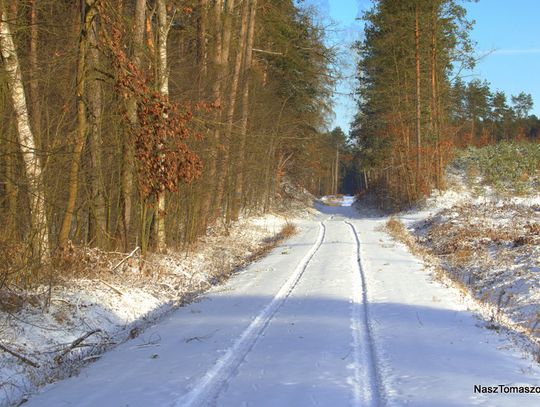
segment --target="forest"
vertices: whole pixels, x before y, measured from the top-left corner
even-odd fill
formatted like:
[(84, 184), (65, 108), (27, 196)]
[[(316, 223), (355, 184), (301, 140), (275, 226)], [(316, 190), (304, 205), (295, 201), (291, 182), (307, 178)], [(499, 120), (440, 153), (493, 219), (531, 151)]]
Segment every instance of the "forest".
[[(478, 405), (508, 406), (538, 405), (540, 356), (540, 120), (534, 113), (534, 86), (516, 80), (520, 72), (508, 72), (504, 92), (474, 70), (486, 57), (472, 15), (497, 34), (493, 40), (511, 45), (498, 57), (514, 60), (540, 52), (528, 45), (540, 5), (517, 6), (494, 0), (479, 13), (471, 0), (0, 0), (0, 406), (289, 406)], [(501, 16), (530, 30), (528, 35), (498, 23)], [(351, 123), (340, 121), (345, 98)]]
[(483, 146), (504, 141), (537, 141), (540, 120), (530, 113), (533, 107), (531, 94), (522, 92), (509, 98), (504, 92), (492, 89), (488, 81), (475, 78), (462, 78), (463, 70), (474, 68), (476, 61), (474, 42), (470, 37), (472, 23), (467, 17), (463, 2), (452, 0), (418, 0), (412, 1), (382, 0), (374, 3), (374, 7), (363, 16), (366, 22), (364, 38), (355, 44), (359, 62), (357, 68), (357, 93), (358, 109), (351, 132), (355, 157), (353, 171), (360, 174), (357, 182), (361, 188), (373, 191), (381, 207), (392, 210), (406, 207), (429, 195), (434, 188), (444, 190), (446, 165), (453, 159), (455, 150), (470, 146)]
[(86, 0), (79, 2), (56, 0), (1, 0), (0, 48), (2, 59), (0, 116), (0, 248), (2, 285), (9, 281), (23, 287), (52, 278), (55, 259), (74, 246), (88, 246), (128, 252), (139, 246), (143, 253), (186, 247), (217, 223), (228, 225), (244, 213), (268, 210), (281, 196), (284, 181), (319, 194), (324, 189), (336, 188), (336, 149), (326, 131), (333, 80), (334, 51), (324, 44), (324, 31), (309, 9), (300, 7), (291, 0), (129, 0)]
[(227, 227), (244, 214), (266, 212), (287, 197), (287, 185), (319, 196), (339, 192), (373, 195), (381, 208), (392, 210), (404, 208), (445, 187), (444, 170), (459, 148), (538, 139), (540, 120), (532, 114), (532, 96), (524, 92), (509, 97), (485, 80), (462, 78), (462, 72), (475, 66), (474, 42), (470, 37), (472, 26), (462, 2), (455, 0), (376, 1), (363, 17), (366, 32), (355, 44), (358, 109), (349, 135), (338, 128), (327, 130), (332, 117), (332, 97), (339, 75), (340, 57), (326, 39), (327, 34), (316, 10), (291, 0), (136, 0), (130, 1), (88, 0), (77, 3), (57, 0), (3, 0), (0, 42), (3, 65), (1, 72), (0, 195), (0, 247), (2, 287), (14, 283), (21, 288), (51, 280), (64, 255), (75, 247), (94, 247), (107, 251), (163, 253), (187, 248), (217, 225)]

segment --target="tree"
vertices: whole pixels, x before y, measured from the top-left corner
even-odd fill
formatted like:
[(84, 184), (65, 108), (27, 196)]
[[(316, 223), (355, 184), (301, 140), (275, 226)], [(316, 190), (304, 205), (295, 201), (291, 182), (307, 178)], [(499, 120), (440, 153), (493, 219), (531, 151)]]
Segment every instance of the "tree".
[(85, 0), (81, 5), (80, 11), (81, 23), (80, 34), (78, 48), (77, 70), (76, 85), (77, 107), (77, 121), (78, 125), (73, 148), (72, 160), (69, 175), (69, 181), (67, 205), (61, 228), (59, 233), (58, 242), (59, 247), (66, 247), (74, 215), (79, 185), (79, 173), (82, 151), (87, 139), (88, 124), (87, 115), (87, 107), (85, 99), (87, 76), (87, 60), (89, 44), (89, 34), (94, 23), (94, 19), (97, 15), (97, 0)]
[(529, 112), (533, 109), (533, 100), (531, 94), (527, 94), (521, 91), (517, 96), (511, 96), (511, 100), (513, 105), (513, 108), (516, 114), (517, 118), (521, 120), (525, 119), (529, 116)]
[(453, 114), (461, 114), (461, 109), (450, 104), (452, 88), (450, 78), (454, 66), (460, 64), (471, 66), (469, 31), (471, 26), (465, 17), (465, 10), (454, 1), (448, 0), (429, 1), (425, 0), (380, 0), (375, 2), (373, 8), (365, 13), (365, 39), (355, 45), (360, 59), (358, 67), (358, 110), (353, 127), (352, 136), (358, 142), (357, 158), (364, 163), (360, 166), (373, 173), (377, 192), (382, 205), (388, 207), (400, 207), (428, 194), (432, 187), (442, 187), (444, 163), (449, 157), (453, 137), (450, 120)]
[[(172, 23), (172, 18), (168, 19), (167, 6), (164, 0), (156, 0), (158, 28), (157, 67), (157, 87), (159, 92), (165, 99), (169, 99), (169, 73), (167, 48), (169, 31)], [(158, 192), (157, 199), (158, 202), (155, 220), (156, 228), (156, 248), (160, 253), (166, 250), (166, 237), (165, 216), (166, 212), (165, 191), (165, 187), (163, 190)], [(160, 160), (165, 160), (165, 156), (161, 155)], [(165, 146), (157, 146), (161, 149)]]
[(18, 55), (14, 43), (9, 23), (9, 18), (3, 1), (0, 1), (0, 49), (7, 77), (13, 108), (15, 114), (18, 134), (18, 142), (23, 157), (25, 173), (27, 180), (27, 188), (30, 204), (30, 236), (31, 248), (34, 258), (42, 262), (47, 262), (50, 256), (49, 233), (46, 214), (45, 196), (42, 177), (42, 167), (37, 152), (35, 139), (31, 129)]
[[(42, 2), (28, 0), (27, 7), (17, 7), (17, 38), (13, 39), (4, 15), (1, 44), (6, 72), (0, 79), (13, 103), (0, 104), (1, 153), (0, 158), (0, 226), (6, 231), (0, 240), (0, 250), (27, 248), (28, 234), (35, 236), (31, 245), (43, 255), (50, 239), (68, 250), (53, 255), (80, 253), (72, 247), (91, 245), (101, 249), (132, 251), (137, 244), (143, 251), (181, 248), (193, 243), (212, 225), (237, 219), (243, 212), (266, 211), (286, 197), (292, 183), (317, 193), (337, 186), (336, 169), (342, 167), (342, 153), (329, 142), (327, 124), (332, 86), (333, 52), (325, 46), (324, 30), (311, 10), (292, 0), (251, 0), (131, 1), (85, 0), (81, 2)], [(43, 284), (45, 275), (32, 269), (30, 283)], [(12, 61), (19, 50), (23, 67)], [(28, 106), (22, 97), (28, 90)]]
[(489, 117), (491, 92), (490, 93), (489, 85), (486, 81), (482, 82), (478, 80), (474, 80), (469, 82), (466, 89), (465, 98), (465, 107), (469, 122), (470, 120), (471, 126), (470, 133), (472, 142), (477, 138), (478, 119), (483, 122)]
[(510, 139), (510, 135), (509, 131), (513, 113), (507, 102), (506, 94), (502, 91), (495, 91), (491, 100), (492, 109), (491, 114), (491, 120), (494, 125), (493, 131), (497, 141)]
[(234, 191), (232, 207), (232, 219), (236, 220), (241, 209), (244, 191), (244, 177), (246, 154), (246, 139), (248, 131), (249, 110), (250, 82), (251, 72), (253, 61), (253, 49), (256, 19), (257, 4), (257, 0), (253, 0), (250, 5), (249, 9), (248, 28), (247, 33), (245, 53), (243, 63), (243, 77), (242, 100), (242, 105), (240, 127), (240, 139), (238, 147), (238, 156), (236, 161), (235, 170), (236, 178), (234, 184)]
[[(128, 251), (128, 241), (131, 229), (132, 217), (133, 181), (133, 158), (134, 154), (132, 142), (128, 137), (124, 137), (122, 145), (121, 187), (122, 204), (122, 228), (124, 244), (124, 249)], [(136, 69), (141, 70), (142, 59), (144, 52), (144, 37), (146, 18), (146, 8), (147, 4), (146, 0), (136, 0), (133, 17), (133, 34), (132, 57), (133, 63)], [(127, 102), (127, 116), (131, 127), (138, 126), (137, 107), (137, 100), (134, 94)], [(128, 131), (125, 135), (129, 135)]]

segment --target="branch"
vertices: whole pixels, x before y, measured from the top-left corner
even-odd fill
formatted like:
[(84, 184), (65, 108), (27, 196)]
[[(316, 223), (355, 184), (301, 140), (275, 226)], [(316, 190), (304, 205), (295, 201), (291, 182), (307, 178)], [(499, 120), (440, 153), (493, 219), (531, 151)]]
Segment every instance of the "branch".
[(254, 48), (252, 48), (252, 51), (262, 53), (273, 55), (283, 55), (283, 53), (279, 52), (265, 50)]
[(125, 295), (124, 294), (124, 293), (115, 287), (108, 283), (100, 279), (99, 281), (103, 284), (105, 285), (121, 296)]
[(96, 333), (102, 332), (102, 330), (101, 329), (97, 329), (92, 331), (88, 332), (79, 338), (72, 342), (72, 344), (65, 350), (59, 355), (54, 358), (54, 359), (57, 364), (61, 363), (62, 360), (64, 356), (65, 356), (72, 350), (80, 344), (90, 336)]
[(113, 272), (130, 258), (139, 250), (139, 249), (138, 245), (133, 251), (120, 261), (120, 262), (115, 265), (111, 271)]
[(35, 368), (39, 368), (40, 366), (35, 362), (29, 359), (24, 356), (19, 354), (12, 350), (11, 350), (2, 344), (0, 344), (0, 349), (12, 355), (29, 365)]

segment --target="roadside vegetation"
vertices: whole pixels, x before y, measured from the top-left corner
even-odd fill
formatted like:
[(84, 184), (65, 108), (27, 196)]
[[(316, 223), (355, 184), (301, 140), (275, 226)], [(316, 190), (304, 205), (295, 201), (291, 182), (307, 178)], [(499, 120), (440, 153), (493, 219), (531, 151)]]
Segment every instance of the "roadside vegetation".
[(0, 2), (0, 48), (3, 58), (0, 68), (0, 277), (0, 301), (29, 289), (50, 297), (51, 287), (77, 275), (89, 278), (102, 258), (119, 259), (134, 252), (144, 260), (136, 262), (142, 274), (153, 274), (146, 260), (154, 253), (186, 252), (217, 228), (226, 232), (240, 217), (283, 208), (289, 190), (305, 189), (316, 194), (336, 191), (340, 156), (338, 145), (346, 136), (328, 134), (327, 124), (333, 78), (334, 51), (325, 45), (324, 32), (313, 11), (290, 0), (277, 1), (137, 0), (118, 2), (107, 0), (84, 0), (67, 6), (58, 0)]
[(540, 238), (540, 195), (538, 191), (538, 173), (540, 169), (540, 144), (533, 142), (518, 142), (506, 142), (480, 147), (470, 147), (457, 153), (457, 157), (449, 166), (447, 173), (450, 188), (428, 199), (423, 209), (410, 219), (402, 218), (398, 214), (387, 222), (386, 229), (397, 240), (402, 242), (434, 268), (435, 275), (444, 281), (450, 281), (465, 294), (473, 297), (482, 306), (480, 310), (489, 321), (488, 328), (497, 330), (504, 326), (528, 337), (530, 350), (540, 359)]
[(507, 195), (530, 195), (538, 192), (540, 169), (540, 144), (536, 142), (524, 141), (522, 142), (503, 142), (479, 148), (471, 147), (457, 153), (457, 157), (453, 164), (454, 167), (464, 170), (470, 185), (479, 185), (491, 187), (499, 193)]

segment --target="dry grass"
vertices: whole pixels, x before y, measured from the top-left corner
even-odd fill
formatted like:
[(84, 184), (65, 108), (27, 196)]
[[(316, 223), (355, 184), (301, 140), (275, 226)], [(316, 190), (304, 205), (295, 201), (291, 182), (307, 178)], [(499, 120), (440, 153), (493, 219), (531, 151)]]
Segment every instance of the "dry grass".
[(395, 218), (391, 217), (386, 224), (386, 229), (393, 238), (405, 244), (410, 250), (414, 254), (432, 263), (434, 259), (428, 258), (429, 252), (422, 246), (418, 244), (415, 238), (407, 229), (402, 222)]
[(250, 255), (248, 259), (248, 263), (255, 261), (263, 257), (269, 253), (273, 249), (285, 240), (291, 237), (297, 233), (297, 229), (295, 225), (291, 223), (287, 222), (282, 228), (278, 234), (269, 239), (266, 239), (260, 247), (254, 252)]
[(409, 245), (409, 241), (413, 238), (406, 229), (402, 222), (395, 218), (391, 217), (386, 224), (386, 228), (389, 233), (395, 238), (405, 244)]
[(286, 239), (291, 237), (297, 233), (297, 229), (295, 225), (291, 223), (287, 222), (282, 228), (280, 232), (279, 233), (279, 237), (281, 240)]
[(391, 219), (386, 226), (387, 231), (397, 240), (402, 242), (434, 269), (434, 276), (438, 280), (458, 288), (464, 296), (478, 303), (485, 318), (490, 321), (488, 328), (497, 329), (504, 326), (527, 337), (533, 347), (540, 344), (540, 312), (531, 314), (531, 309), (537, 308), (536, 291), (538, 277), (534, 271), (540, 269), (540, 208), (524, 205), (483, 203), (459, 205), (441, 211), (433, 217), (415, 225), (414, 235), (410, 232), (396, 219)]
[[(20, 279), (24, 274), (18, 269), (14, 273), (15, 267), (26, 267), (15, 262), (19, 259), (11, 250), (10, 261), (0, 263), (0, 312), (17, 313), (27, 305), (33, 308), (47, 309), (50, 301), (50, 294), (54, 287), (72, 287), (87, 283), (109, 288), (118, 293), (133, 288), (138, 288), (154, 293), (159, 299), (165, 295), (172, 299), (182, 301), (207, 289), (214, 284), (226, 281), (235, 271), (264, 256), (279, 244), (297, 233), (297, 227), (288, 221), (277, 234), (259, 242), (244, 238), (237, 240), (231, 236), (223, 235), (212, 237), (208, 243), (201, 242), (200, 253), (180, 251), (167, 254), (151, 254), (141, 259), (138, 251), (130, 258), (127, 253), (107, 252), (97, 248), (70, 246), (62, 252), (56, 253), (48, 270), (48, 277), (41, 268), (39, 276), (28, 273), (28, 278), (33, 278), (31, 285), (21, 284)], [(192, 260), (204, 266), (204, 271), (198, 268), (190, 270)], [(204, 255), (204, 263), (196, 259)], [(202, 275), (207, 275), (201, 281), (197, 279)], [(8, 277), (12, 275), (17, 276), (18, 280)], [(246, 258), (246, 252), (252, 253)], [(58, 319), (64, 318), (59, 314)]]
[[(530, 208), (514, 205), (497, 206), (490, 204), (482, 205), (461, 205), (441, 212), (438, 216), (427, 221), (426, 226), (428, 232), (424, 239), (424, 243), (430, 247), (436, 255), (448, 256), (448, 262), (456, 261), (457, 265), (463, 264), (463, 260), (467, 257), (467, 253), (473, 253), (477, 256), (486, 254), (489, 248), (496, 247), (507, 247), (512, 248), (527, 245), (538, 245), (540, 241), (540, 223), (533, 220), (539, 217), (537, 211)], [(506, 222), (501, 222), (500, 219), (510, 219)]]
[(386, 231), (396, 240), (406, 245), (412, 253), (420, 258), (428, 265), (432, 267), (434, 276), (438, 281), (450, 280), (455, 287), (463, 293), (468, 293), (468, 288), (463, 283), (452, 275), (447, 273), (442, 266), (439, 258), (428, 248), (420, 244), (417, 240), (398, 219), (391, 217), (387, 222), (385, 226)]

